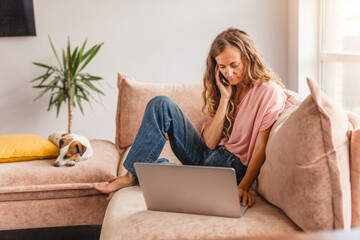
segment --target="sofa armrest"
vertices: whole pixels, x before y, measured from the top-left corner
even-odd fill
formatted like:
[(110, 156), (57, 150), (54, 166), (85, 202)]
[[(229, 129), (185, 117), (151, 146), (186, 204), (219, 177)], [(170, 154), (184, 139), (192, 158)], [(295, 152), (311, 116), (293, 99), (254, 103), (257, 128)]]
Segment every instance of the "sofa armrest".
[(360, 227), (360, 126), (352, 132), (351, 141), (350, 173), (351, 188), (352, 208), (352, 221), (351, 227), (353, 228)]

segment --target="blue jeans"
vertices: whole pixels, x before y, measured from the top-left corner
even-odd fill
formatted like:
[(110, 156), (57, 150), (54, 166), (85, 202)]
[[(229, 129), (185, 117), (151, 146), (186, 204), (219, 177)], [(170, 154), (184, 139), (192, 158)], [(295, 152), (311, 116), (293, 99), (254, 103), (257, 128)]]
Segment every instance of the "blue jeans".
[(208, 148), (195, 127), (178, 105), (166, 96), (158, 96), (149, 101), (145, 110), (141, 125), (127, 157), (124, 162), (124, 166), (131, 174), (136, 175), (133, 163), (138, 162), (171, 164), (168, 159), (162, 158), (158, 159), (166, 141), (164, 134), (167, 133), (169, 138), (171, 149), (182, 164), (187, 165), (222, 167), (232, 167), (236, 170), (237, 183), (239, 184), (245, 174), (247, 167), (242, 164), (239, 158), (221, 146), (212, 149)]

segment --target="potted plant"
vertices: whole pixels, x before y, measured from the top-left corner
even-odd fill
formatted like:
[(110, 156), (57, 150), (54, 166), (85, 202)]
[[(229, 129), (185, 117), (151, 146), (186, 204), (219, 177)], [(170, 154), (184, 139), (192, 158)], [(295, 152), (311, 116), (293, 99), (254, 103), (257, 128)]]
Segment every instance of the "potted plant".
[(104, 95), (105, 94), (92, 83), (104, 80), (100, 77), (91, 75), (88, 73), (84, 73), (83, 70), (98, 52), (103, 44), (103, 42), (92, 47), (86, 51), (85, 50), (87, 38), (82, 45), (81, 48), (77, 47), (72, 51), (69, 38), (66, 50), (62, 49), (62, 60), (61, 62), (49, 35), (49, 41), (53, 52), (58, 62), (58, 66), (50, 66), (41, 63), (33, 62), (35, 65), (46, 69), (46, 73), (30, 81), (37, 84), (32, 87), (42, 89), (42, 90), (38, 97), (34, 101), (43, 96), (46, 92), (50, 91), (51, 94), (47, 111), (51, 110), (54, 105), (58, 109), (56, 114), (58, 118), (60, 108), (64, 102), (68, 104), (68, 132), (71, 133), (72, 115), (72, 107), (76, 107), (76, 102), (79, 107), (83, 115), (84, 113), (82, 105), (83, 101), (90, 102), (90, 97), (97, 101), (91, 94), (91, 92), (95, 92), (98, 94)]

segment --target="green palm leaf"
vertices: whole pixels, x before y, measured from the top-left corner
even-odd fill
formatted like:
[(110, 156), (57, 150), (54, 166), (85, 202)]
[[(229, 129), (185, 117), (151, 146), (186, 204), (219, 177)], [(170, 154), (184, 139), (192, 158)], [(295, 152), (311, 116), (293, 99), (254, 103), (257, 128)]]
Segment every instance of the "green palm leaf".
[[(50, 36), (48, 36), (52, 51), (55, 56), (59, 66), (49, 66), (49, 65), (37, 62), (33, 62), (33, 64), (46, 70), (45, 73), (31, 80), (31, 82), (37, 83), (32, 87), (41, 91), (34, 101), (38, 99), (48, 92), (50, 92), (49, 104), (47, 110), (49, 111), (54, 107), (56, 107), (56, 116), (58, 117), (61, 107), (63, 103), (71, 104), (72, 108), (78, 106), (83, 115), (84, 114), (83, 103), (85, 101), (89, 103), (91, 108), (92, 107), (90, 99), (97, 101), (92, 95), (94, 91), (98, 96), (105, 95), (94, 83), (100, 83), (103, 79), (101, 77), (82, 72), (84, 69), (96, 55), (104, 43), (101, 43), (93, 46), (86, 51), (87, 37), (81, 46), (82, 47), (77, 47), (71, 52), (70, 37), (68, 39), (66, 48), (61, 50), (62, 57), (61, 62)], [(70, 72), (70, 86), (68, 86), (67, 77)], [(69, 66), (67, 61), (69, 58)]]
[(50, 66), (43, 64), (35, 62), (33, 62), (33, 64), (41, 67), (48, 68), (52, 68)]
[(52, 51), (53, 49), (54, 55), (55, 55), (59, 65), (61, 66), (59, 58), (57, 53), (55, 49), (51, 39), (49, 35), (48, 37), (49, 41), (51, 45)]
[(84, 79), (82, 82), (91, 89), (95, 91), (100, 94), (105, 95), (104, 93), (97, 88), (89, 81)]
[(97, 53), (100, 49), (103, 44), (102, 42), (100, 45), (96, 45), (90, 50), (92, 51), (88, 50), (90, 51), (89, 55), (85, 56), (87, 57), (84, 56), (84, 60), (85, 59), (87, 58), (87, 59), (83, 65), (81, 67), (79, 71), (79, 72), (84, 69), (87, 65)]

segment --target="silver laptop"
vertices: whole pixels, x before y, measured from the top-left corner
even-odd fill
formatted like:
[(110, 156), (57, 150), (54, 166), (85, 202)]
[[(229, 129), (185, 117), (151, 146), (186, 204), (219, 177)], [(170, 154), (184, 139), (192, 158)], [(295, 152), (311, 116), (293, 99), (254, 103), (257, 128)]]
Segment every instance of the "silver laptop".
[(225, 168), (215, 167), (171, 165), (143, 163), (135, 163), (135, 168), (148, 210), (188, 213), (229, 217), (241, 217), (246, 211), (247, 207), (241, 206), (238, 195), (235, 170), (231, 168)]

